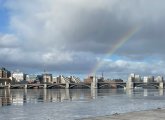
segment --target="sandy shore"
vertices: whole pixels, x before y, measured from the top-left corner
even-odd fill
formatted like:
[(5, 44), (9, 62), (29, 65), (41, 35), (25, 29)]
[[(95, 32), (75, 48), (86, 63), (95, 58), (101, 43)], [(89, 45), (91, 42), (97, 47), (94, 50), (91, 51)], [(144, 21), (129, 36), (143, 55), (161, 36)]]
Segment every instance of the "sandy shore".
[(165, 120), (165, 109), (157, 109), (153, 110), (145, 111), (133, 112), (121, 114), (117, 114), (117, 113), (113, 115), (105, 116), (96, 117), (90, 118), (85, 118), (80, 120)]

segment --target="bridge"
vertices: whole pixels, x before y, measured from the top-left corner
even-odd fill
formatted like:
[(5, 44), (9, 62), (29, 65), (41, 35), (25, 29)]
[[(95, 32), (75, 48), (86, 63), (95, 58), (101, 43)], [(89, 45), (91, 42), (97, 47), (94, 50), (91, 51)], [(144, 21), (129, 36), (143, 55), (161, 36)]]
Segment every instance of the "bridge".
[(126, 89), (126, 82), (98, 82), (98, 86), (97, 84), (98, 88), (98, 89), (109, 88), (113, 88), (111, 89), (116, 88), (122, 88)]
[(76, 83), (68, 83), (70, 82), (62, 83), (58, 83), (42, 84), (13, 84), (15, 85), (11, 84), (6, 84), (4, 85), (0, 84), (0, 88), (4, 88), (19, 89), (23, 88), (28, 89), (40, 88), (51, 89), (55, 88), (56, 89), (60, 88), (61, 89), (72, 89), (77, 88), (81, 89), (83, 88), (94, 89), (113, 88), (118, 89), (116, 88), (132, 89), (140, 87), (145, 88), (149, 87), (153, 87), (159, 89), (164, 89), (165, 83), (163, 82), (150, 82), (146, 83), (142, 82), (133, 82), (128, 80), (127, 82), (111, 82), (113, 81), (107, 82), (97, 82), (99, 81), (95, 78), (93, 78), (93, 82), (91, 83), (86, 83), (82, 82)]
[(22, 88), (29, 89), (36, 89), (34, 88), (40, 89), (45, 88), (50, 89), (54, 89), (52, 88), (57, 89), (69, 89), (80, 88), (78, 89), (82, 88), (80, 89), (85, 88), (89, 88), (89, 89), (91, 88), (91, 84), (79, 83), (65, 83), (67, 84), (61, 83), (55, 83), (51, 84), (16, 84), (12, 85), (14, 84), (9, 85), (11, 84), (4, 85), (0, 85), (0, 88), (4, 88), (17, 89), (24, 89)]
[[(55, 83), (57, 84), (23, 84), (7, 85), (0, 85), (0, 88), (4, 88), (17, 89), (45, 89), (43, 88), (50, 89), (92, 89), (93, 87), (92, 82), (91, 84), (79, 83), (74, 83), (62, 84), (58, 83), (60, 84)], [(139, 82), (135, 83), (119, 82), (100, 82), (96, 84), (97, 88), (95, 89), (116, 89), (120, 88), (127, 89), (134, 89), (140, 87), (145, 88), (149, 88), (153, 87), (159, 89), (163, 89), (165, 85), (165, 83), (157, 83), (155, 82), (151, 83), (147, 83)]]
[(127, 82), (127, 88), (130, 89), (139, 88), (137, 87), (147, 88), (152, 87), (160, 89), (164, 89), (165, 83), (163, 82), (150, 82), (146, 83), (142, 82)]

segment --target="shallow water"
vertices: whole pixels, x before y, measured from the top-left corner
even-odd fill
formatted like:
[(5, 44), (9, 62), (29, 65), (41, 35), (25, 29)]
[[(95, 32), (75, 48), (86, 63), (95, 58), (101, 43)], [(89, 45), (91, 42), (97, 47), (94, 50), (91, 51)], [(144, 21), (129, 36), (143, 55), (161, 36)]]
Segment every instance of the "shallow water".
[(83, 89), (70, 89), (72, 90), (64, 89), (7, 89), (0, 89), (0, 120), (58, 120), (72, 120), (82, 118), (98, 116), (108, 115), (116, 113), (123, 113), (127, 112), (145, 110), (165, 107), (165, 99), (164, 90), (152, 89), (127, 90), (119, 89), (101, 89), (97, 90)]

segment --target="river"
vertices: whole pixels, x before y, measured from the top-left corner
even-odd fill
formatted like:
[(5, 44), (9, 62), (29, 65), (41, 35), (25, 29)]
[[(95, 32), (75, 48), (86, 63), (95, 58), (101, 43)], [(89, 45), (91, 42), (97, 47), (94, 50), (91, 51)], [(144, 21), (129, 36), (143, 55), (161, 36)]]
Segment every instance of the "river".
[(146, 110), (160, 108), (165, 108), (165, 99), (164, 90), (160, 89), (139, 89), (135, 90), (113, 89), (96, 89), (92, 90), (88, 89), (34, 89), (0, 89), (0, 120), (73, 120), (82, 118), (99, 116), (108, 115), (116, 113), (124, 113), (134, 111)]

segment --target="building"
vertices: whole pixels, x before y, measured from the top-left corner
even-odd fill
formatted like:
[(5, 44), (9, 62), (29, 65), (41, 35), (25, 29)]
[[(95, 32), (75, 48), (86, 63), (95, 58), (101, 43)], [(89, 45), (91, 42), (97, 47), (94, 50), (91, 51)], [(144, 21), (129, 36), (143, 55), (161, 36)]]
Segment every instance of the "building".
[(0, 70), (0, 78), (7, 78), (11, 77), (11, 72), (7, 70), (7, 69), (2, 67)]
[(98, 82), (105, 82), (104, 77), (100, 77), (99, 79), (98, 77)]
[(62, 75), (61, 74), (58, 78), (57, 76), (57, 82), (63, 84), (70, 83), (70, 78), (68, 77), (66, 77)]
[(26, 76), (26, 81), (30, 83), (32, 83), (36, 81), (37, 79), (37, 75), (31, 74), (27, 75)]
[(11, 72), (6, 69), (7, 68), (2, 67), (0, 70), (0, 85), (4, 85), (11, 84), (11, 78), (10, 80), (11, 76)]
[(134, 82), (142, 82), (142, 80), (140, 76), (141, 75), (135, 75), (134, 80)]
[(134, 78), (135, 78), (135, 73), (132, 73), (128, 76)]
[(12, 80), (8, 78), (0, 78), (0, 85), (6, 85), (11, 84)]
[(45, 83), (52, 83), (52, 74), (51, 74), (46, 73), (42, 74), (42, 82)]
[(130, 82), (142, 82), (142, 80), (140, 76), (141, 75), (137, 75), (133, 73), (129, 75), (128, 80)]
[(164, 82), (163, 77), (161, 76), (157, 76), (154, 81), (157, 82)]
[(67, 77), (69, 78), (70, 83), (80, 83), (81, 81), (79, 77), (71, 76)]
[(17, 71), (12, 73), (12, 77), (14, 78), (16, 82), (20, 82), (24, 80), (26, 80), (26, 74), (24, 74), (24, 73), (17, 70)]
[(41, 83), (43, 83), (43, 76), (41, 75), (37, 75), (36, 80), (40, 82)]
[(149, 80), (149, 82), (154, 82), (154, 76), (150, 76), (152, 75), (148, 76)]
[(56, 79), (58, 78), (53, 76), (52, 79), (52, 83), (59, 83), (58, 79)]
[(154, 82), (154, 76), (145, 76), (143, 80), (144, 83), (150, 83)]
[(84, 79), (84, 83), (87, 83), (88, 84), (93, 82), (93, 78), (95, 77), (91, 76), (87, 77), (89, 78)]
[(147, 77), (146, 75), (143, 79), (144, 84), (145, 83), (148, 83), (149, 81), (148, 75)]

